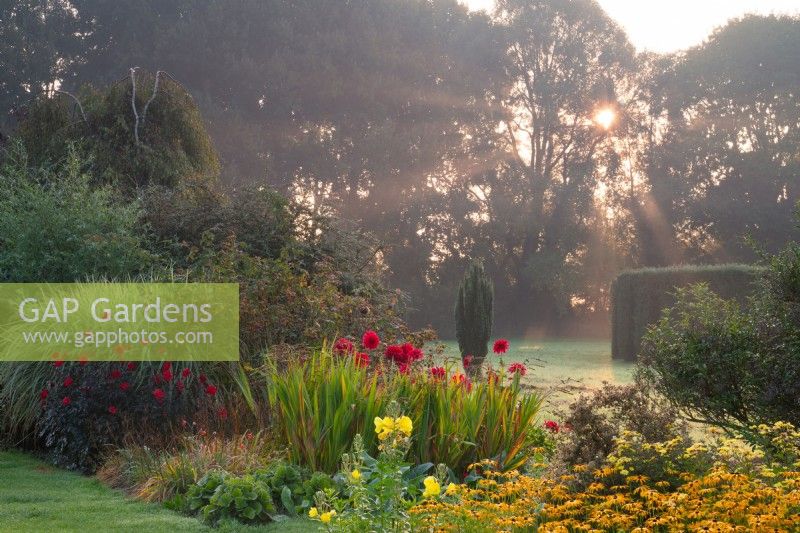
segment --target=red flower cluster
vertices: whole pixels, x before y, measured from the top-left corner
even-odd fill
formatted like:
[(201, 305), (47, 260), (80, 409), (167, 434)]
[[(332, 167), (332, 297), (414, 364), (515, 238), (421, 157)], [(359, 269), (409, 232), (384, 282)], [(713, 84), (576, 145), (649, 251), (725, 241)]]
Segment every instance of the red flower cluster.
[(547, 420), (546, 422), (545, 420), (544, 426), (547, 430), (553, 433), (558, 433), (560, 429), (559, 424), (555, 421), (551, 420)]
[(371, 359), (368, 353), (361, 352), (354, 355), (356, 365), (360, 367), (366, 367), (370, 365)]
[(509, 348), (509, 342), (505, 339), (499, 339), (494, 342), (493, 348), (493, 352), (497, 354), (502, 354), (507, 352)]
[(430, 370), (431, 375), (434, 379), (438, 380), (443, 379), (446, 377), (446, 371), (444, 367), (432, 367)]
[(386, 358), (392, 361), (399, 366), (403, 365), (407, 366), (413, 362), (417, 361), (423, 358), (424, 356), (423, 352), (409, 343), (405, 343), (402, 345), (391, 345), (387, 346), (385, 353)]
[(165, 397), (166, 396), (164, 391), (160, 388), (157, 388), (153, 390), (152, 394), (156, 400), (157, 401), (162, 403)]
[(527, 372), (525, 365), (521, 363), (514, 363), (509, 366), (508, 371), (511, 375), (517, 373), (521, 376), (525, 376)]
[(171, 369), (172, 365), (171, 362), (163, 362), (161, 369), (161, 376), (164, 380), (168, 382), (172, 380), (173, 375)]
[(380, 343), (380, 339), (378, 335), (375, 331), (369, 330), (363, 334), (362, 339), (362, 346), (368, 350), (373, 350), (377, 348)]
[(345, 338), (340, 338), (334, 343), (333, 348), (338, 355), (342, 355), (352, 353), (354, 349), (353, 343), (349, 340)]

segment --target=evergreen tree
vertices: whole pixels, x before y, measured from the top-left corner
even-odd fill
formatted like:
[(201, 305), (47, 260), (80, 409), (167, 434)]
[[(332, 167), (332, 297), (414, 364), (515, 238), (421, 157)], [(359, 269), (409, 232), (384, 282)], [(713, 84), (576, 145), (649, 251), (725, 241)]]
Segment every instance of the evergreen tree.
[[(481, 262), (473, 261), (469, 266), (460, 285), (455, 307), (456, 334), (464, 366), (472, 375), (478, 373), (487, 354), (492, 329), (493, 315), (493, 286)], [(468, 356), (472, 356), (472, 361), (464, 360)]]

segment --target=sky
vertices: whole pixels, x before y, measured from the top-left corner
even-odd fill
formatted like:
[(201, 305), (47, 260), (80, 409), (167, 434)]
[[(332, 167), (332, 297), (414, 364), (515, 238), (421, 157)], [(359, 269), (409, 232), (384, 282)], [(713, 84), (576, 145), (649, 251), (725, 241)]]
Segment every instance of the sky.
[[(768, 14), (800, 14), (800, 0), (598, 0), (607, 13), (623, 27), (637, 50), (666, 53), (680, 50), (699, 44), (711, 33), (714, 28), (725, 24), (730, 18), (736, 18), (749, 13)], [(461, 0), (472, 9), (485, 9), (493, 6), (495, 0)]]

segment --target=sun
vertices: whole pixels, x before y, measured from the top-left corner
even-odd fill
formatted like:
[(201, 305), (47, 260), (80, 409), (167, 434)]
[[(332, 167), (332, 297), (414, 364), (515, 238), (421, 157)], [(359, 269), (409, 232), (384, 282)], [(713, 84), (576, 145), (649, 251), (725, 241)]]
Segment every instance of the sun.
[(603, 108), (596, 112), (593, 119), (595, 123), (607, 131), (613, 125), (616, 120), (616, 114), (614, 110), (610, 108)]

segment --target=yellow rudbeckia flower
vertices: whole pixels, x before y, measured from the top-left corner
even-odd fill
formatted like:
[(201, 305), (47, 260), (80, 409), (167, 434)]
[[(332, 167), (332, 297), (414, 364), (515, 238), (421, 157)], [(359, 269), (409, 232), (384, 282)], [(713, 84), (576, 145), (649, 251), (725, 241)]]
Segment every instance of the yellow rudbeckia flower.
[(458, 489), (457, 484), (450, 482), (446, 489), (446, 494), (448, 495), (452, 495), (456, 493)]
[(423, 494), (423, 498), (429, 498), (437, 496), (441, 493), (441, 487), (437, 479), (433, 476), (428, 476), (423, 480), (423, 484), (425, 488)]
[(336, 515), (336, 510), (332, 510), (324, 513), (320, 516), (320, 520), (324, 523), (328, 523), (331, 521), (332, 517)]
[(357, 481), (362, 477), (360, 471), (356, 469), (352, 471), (351, 474), (352, 479), (356, 480)]
[(317, 508), (315, 507), (310, 508), (308, 515), (311, 518), (316, 518), (318, 515), (319, 514)]

